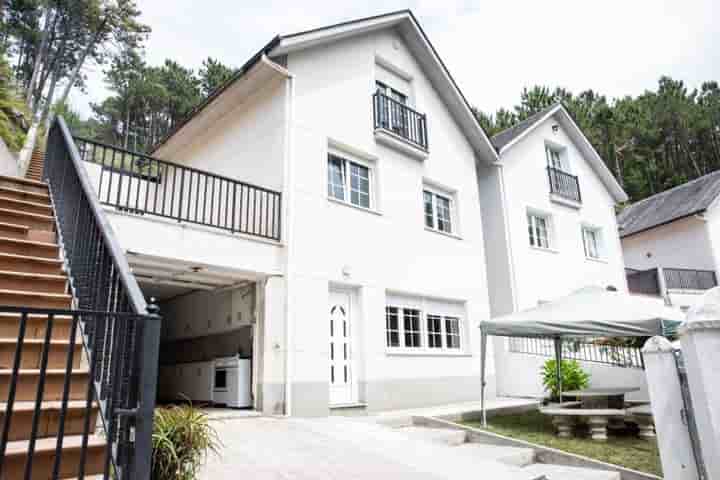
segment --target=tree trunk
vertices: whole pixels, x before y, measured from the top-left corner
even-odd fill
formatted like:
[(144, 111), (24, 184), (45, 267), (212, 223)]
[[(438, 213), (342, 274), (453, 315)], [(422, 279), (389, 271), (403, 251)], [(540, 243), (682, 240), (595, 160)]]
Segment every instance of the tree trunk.
[(33, 111), (34, 103), (34, 87), (39, 75), (45, 54), (49, 43), (50, 31), (50, 25), (54, 28), (55, 24), (54, 20), (55, 18), (54, 12), (52, 8), (48, 7), (40, 46), (37, 52), (31, 77), (27, 87), (26, 98), (26, 103), (30, 111)]

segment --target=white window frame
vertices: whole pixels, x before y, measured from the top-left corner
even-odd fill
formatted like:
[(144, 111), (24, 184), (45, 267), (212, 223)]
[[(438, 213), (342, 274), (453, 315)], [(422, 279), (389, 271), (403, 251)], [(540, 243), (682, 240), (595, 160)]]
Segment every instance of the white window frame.
[[(604, 256), (603, 243), (603, 233), (601, 228), (588, 225), (581, 225), (581, 234), (584, 252), (587, 259), (594, 260), (602, 260)], [(590, 234), (592, 233), (595, 253), (594, 256), (588, 244)]]
[[(571, 166), (568, 155), (567, 147), (552, 142), (546, 141), (545, 144), (545, 153), (547, 165), (563, 172), (570, 174), (572, 174)], [(552, 157), (554, 153), (557, 159), (557, 164)]]
[[(423, 224), (426, 229), (440, 233), (454, 236), (458, 236), (458, 224), (455, 193), (437, 188), (424, 182), (422, 190), (422, 218)], [(449, 230), (443, 230), (439, 228), (438, 201), (438, 197), (448, 200), (448, 219), (450, 226)], [(427, 224), (426, 202), (425, 199), (426, 193), (431, 194), (432, 222), (432, 226)]]
[[(385, 347), (388, 352), (424, 354), (428, 355), (437, 354), (465, 354), (465, 340), (464, 315), (456, 313), (449, 313), (440, 308), (428, 308), (425, 299), (418, 299), (421, 306), (404, 304), (400, 302), (386, 302), (385, 315)], [(419, 329), (420, 341), (418, 346), (408, 346), (405, 337), (406, 331), (404, 322), (405, 310), (419, 311)], [(397, 329), (388, 329), (388, 311), (391, 307), (397, 310)], [(440, 330), (432, 333), (428, 326), (430, 318), (440, 319)], [(448, 331), (447, 321), (457, 321), (457, 332)], [(398, 337), (398, 345), (390, 345), (390, 332), (397, 333)], [(431, 345), (430, 334), (441, 336), (439, 345)], [(448, 339), (449, 335), (457, 338), (457, 346), (450, 346)]]
[[(530, 247), (545, 250), (552, 250), (554, 249), (552, 216), (549, 214), (529, 209), (526, 213), (526, 227), (528, 235), (527, 239)], [(538, 218), (544, 220), (545, 228), (545, 241), (546, 245), (542, 245), (537, 234), (537, 222)]]
[[(358, 208), (371, 211), (375, 211), (376, 207), (375, 194), (375, 165), (347, 153), (333, 149), (328, 149), (326, 159), (326, 171), (325, 188), (327, 192), (327, 196), (329, 200), (346, 204)], [(368, 173), (368, 206), (352, 202), (351, 166), (356, 165), (367, 169)], [(343, 180), (343, 198), (341, 199), (333, 195), (328, 191), (330, 186), (330, 161), (331, 157), (341, 160), (342, 164)]]

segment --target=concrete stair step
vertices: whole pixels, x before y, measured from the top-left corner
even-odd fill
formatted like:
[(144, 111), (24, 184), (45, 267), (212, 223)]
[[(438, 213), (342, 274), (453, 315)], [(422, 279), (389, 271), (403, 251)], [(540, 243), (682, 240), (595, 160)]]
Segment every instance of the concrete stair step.
[(465, 431), (459, 430), (435, 428), (431, 428), (411, 426), (399, 429), (400, 432), (415, 438), (436, 443), (440, 443), (452, 446), (456, 446), (464, 444), (467, 440), (467, 435)]
[(30, 291), (12, 290), (0, 290), (0, 305), (11, 306), (56, 309), (70, 309), (72, 305), (72, 296), (68, 294), (46, 293)]
[[(44, 339), (48, 320), (47, 315), (32, 314), (27, 316), (25, 336), (25, 340), (34, 339)], [(20, 314), (8, 313), (0, 313), (0, 337), (16, 339), (19, 333)], [(53, 323), (52, 340), (67, 340), (70, 334), (72, 318), (69, 316), (60, 315), (62, 316), (54, 316)]]
[(26, 201), (49, 206), (51, 204), (49, 194), (47, 193), (41, 193), (29, 191), (5, 185), (6, 186), (0, 186), (0, 196), (17, 200)]
[(605, 471), (579, 467), (573, 467), (560, 465), (536, 463), (521, 469), (531, 475), (544, 475), (549, 480), (621, 480), (621, 476), (620, 472)]
[(0, 270), (0, 290), (22, 290), (61, 294), (66, 293), (67, 287), (67, 277), (64, 275), (51, 275), (32, 273), (26, 273)]
[(52, 275), (59, 275), (63, 274), (62, 268), (63, 262), (57, 258), (53, 259), (34, 256), (30, 256), (6, 253), (0, 252), (0, 270), (5, 271), (32, 273)]
[[(36, 369), (20, 369), (16, 387), (16, 401), (34, 401), (36, 396), (40, 370)], [(50, 369), (46, 370), (43, 400), (48, 401), (58, 401), (62, 399), (66, 369), (62, 369)], [(71, 373), (69, 400), (84, 400), (86, 396), (88, 377), (88, 371), (84, 369), (74, 369)], [(0, 369), (0, 398), (7, 398), (9, 386), (12, 376), (12, 369)]]
[[(47, 480), (52, 476), (57, 440), (53, 438), (37, 439), (32, 460), (32, 480)], [(24, 472), (27, 456), (29, 441), (20, 441), (8, 442), (1, 480), (15, 480), (24, 477)], [(62, 458), (59, 478), (66, 479), (79, 476), (79, 464), (81, 456), (82, 436), (78, 435), (64, 437), (63, 443)], [(89, 475), (96, 475), (104, 472), (105, 439), (97, 434), (88, 437), (85, 473)]]
[(52, 215), (52, 208), (49, 204), (39, 203), (23, 199), (19, 199), (3, 195), (0, 191), (0, 206), (3, 208), (12, 209), (30, 213), (49, 216)]
[[(9, 441), (28, 440), (31, 434), (33, 414), (35, 407), (35, 402), (14, 402), (12, 413), (11, 428), (9, 434)], [(41, 402), (41, 414), (38, 420), (38, 427), (37, 434), (39, 438), (56, 436), (59, 430), (62, 401)], [(86, 401), (68, 401), (64, 422), (64, 429), (65, 435), (79, 435), (83, 433), (86, 413)], [(90, 411), (90, 433), (94, 430), (96, 424), (98, 411), (97, 405), (92, 405)], [(4, 421), (7, 403), (0, 403), (0, 422)]]
[(59, 258), (59, 246), (53, 243), (44, 242), (0, 236), (0, 253), (9, 253), (21, 255), (57, 259)]
[(45, 182), (23, 178), (0, 175), (0, 186), (8, 186), (12, 188), (29, 191), (35, 193), (48, 193), (48, 187)]
[(54, 219), (52, 216), (26, 212), (21, 210), (9, 208), (0, 205), (0, 222), (17, 224), (27, 226), (32, 229), (45, 230), (51, 231), (54, 230)]
[(498, 461), (505, 464), (520, 467), (525, 467), (534, 463), (535, 453), (532, 448), (512, 447), (475, 443), (466, 443), (457, 447), (458, 449), (467, 450), (471, 454), (479, 458)]
[[(42, 352), (45, 343), (44, 339), (29, 339), (25, 338), (22, 345), (21, 366), (22, 369), (36, 369), (40, 367)], [(51, 340), (48, 352), (48, 368), (53, 369), (62, 369), (66, 367), (68, 354), (70, 346), (69, 340)], [(14, 362), (15, 354), (17, 347), (17, 338), (0, 338), (0, 369), (12, 369)], [(82, 346), (76, 342), (74, 347), (73, 364), (74, 368), (79, 368), (82, 357)]]

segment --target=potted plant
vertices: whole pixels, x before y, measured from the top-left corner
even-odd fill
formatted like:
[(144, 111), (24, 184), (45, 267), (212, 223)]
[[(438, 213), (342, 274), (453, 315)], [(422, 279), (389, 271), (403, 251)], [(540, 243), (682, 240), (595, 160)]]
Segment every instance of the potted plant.
[[(589, 385), (590, 375), (582, 369), (579, 363), (575, 360), (562, 360), (560, 369), (561, 373), (561, 383), (563, 391), (577, 390), (585, 388)], [(550, 395), (550, 401), (556, 402), (559, 401), (559, 387), (557, 383), (556, 363), (556, 359), (550, 359), (546, 361), (541, 370), (542, 383), (544, 388)]]

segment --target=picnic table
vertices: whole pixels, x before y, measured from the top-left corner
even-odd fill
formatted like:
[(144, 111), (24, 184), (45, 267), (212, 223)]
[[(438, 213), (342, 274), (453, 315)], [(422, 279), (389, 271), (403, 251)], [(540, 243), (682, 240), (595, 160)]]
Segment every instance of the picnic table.
[(574, 397), (580, 399), (583, 408), (588, 408), (609, 409), (607, 408), (621, 409), (625, 408), (625, 395), (629, 393), (640, 391), (639, 387), (609, 387), (605, 388), (588, 388), (580, 390), (563, 391), (563, 396)]

